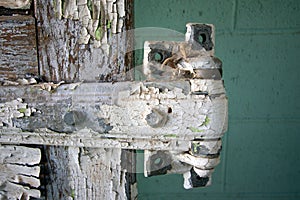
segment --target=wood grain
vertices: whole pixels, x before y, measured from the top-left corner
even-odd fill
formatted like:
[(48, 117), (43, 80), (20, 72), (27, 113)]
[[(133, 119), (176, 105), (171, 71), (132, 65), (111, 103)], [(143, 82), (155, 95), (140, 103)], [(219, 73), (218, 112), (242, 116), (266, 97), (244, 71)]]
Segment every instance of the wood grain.
[(38, 75), (37, 49), (36, 42), (35, 19), (30, 16), (0, 16), (0, 75), (0, 79), (5, 80), (15, 80), (19, 78), (23, 78), (27, 72), (28, 73)]
[[(131, 62), (132, 58), (125, 56), (127, 52), (127, 46), (132, 45), (133, 40), (128, 40), (125, 33), (126, 27), (133, 26), (133, 22), (126, 19), (132, 19), (132, 15), (126, 16), (125, 27), (121, 29), (122, 33), (115, 34), (110, 32), (108, 27), (103, 26), (103, 35), (107, 36), (107, 41), (101, 43), (100, 47), (91, 43), (85, 44), (81, 44), (79, 40), (81, 35), (82, 25), (82, 21), (64, 16), (63, 1), (59, 0), (55, 1), (41, 0), (37, 2), (37, 25), (38, 37), (40, 74), (47, 81), (53, 81), (55, 82), (64, 81), (69, 83), (83, 80), (87, 82), (106, 82), (127, 80), (133, 77), (131, 67), (127, 63)], [(51, 184), (47, 184), (47, 195), (48, 199), (120, 199), (132, 199), (131, 191), (136, 179), (129, 179), (129, 172), (125, 170), (132, 167), (130, 166), (125, 167), (121, 158), (124, 151), (119, 148), (105, 148), (69, 147), (58, 147), (50, 146), (46, 148), (46, 154), (49, 165)], [(64, 130), (65, 124), (61, 120), (68, 108), (68, 103), (70, 99), (66, 99), (54, 105), (45, 112), (50, 113), (52, 109), (51, 119), (57, 122), (56, 126), (51, 123), (47, 125), (47, 120), (42, 122), (37, 118), (43, 125), (52, 126), (53, 130)], [(100, 20), (108, 23), (108, 8), (104, 7), (101, 15), (105, 17)], [(44, 93), (36, 96), (37, 99), (46, 100), (48, 95)], [(102, 5), (108, 5), (109, 0), (101, 0)], [(135, 157), (132, 155), (130, 164), (134, 164)], [(37, 121), (33, 123), (28, 121), (29, 125), (40, 124)], [(74, 2), (69, 1), (69, 6), (74, 6)], [(88, 125), (93, 126), (99, 122), (93, 122)], [(68, 127), (69, 131), (73, 132), (74, 128)], [(130, 0), (125, 3), (127, 5), (133, 2)], [(119, 10), (116, 10), (114, 16), (118, 15)], [(117, 1), (116, 4), (122, 3), (126, 1)], [(111, 24), (111, 29), (117, 28)], [(126, 10), (132, 14), (133, 10)], [(75, 104), (80, 105), (80, 101)], [(34, 103), (33, 99), (29, 102)]]
[[(81, 80), (92, 82), (101, 82), (122, 81), (132, 79), (132, 57), (133, 37), (132, 32), (129, 33), (125, 32), (133, 26), (132, 15), (132, 0), (124, 1), (127, 9), (124, 25), (118, 29), (120, 32), (113, 33), (112, 30), (116, 28), (111, 24), (103, 24), (101, 32), (103, 36), (101, 43), (94, 39), (87, 40), (88, 44), (82, 44), (80, 39), (82, 34), (83, 22), (70, 16), (66, 17), (62, 11), (62, 3), (58, 4), (53, 1), (42, 0), (37, 2), (37, 21), (39, 52), (40, 72), (46, 81), (59, 81), (63, 80), (67, 82), (73, 82)], [(101, 6), (107, 6), (103, 8), (104, 13), (101, 14), (102, 19), (95, 19), (102, 22), (110, 21), (108, 10), (108, 2), (112, 3), (111, 1), (101, 0)], [(119, 20), (123, 19), (124, 16), (119, 16)], [(115, 22), (115, 27), (119, 24)], [(116, 4), (118, 6), (119, 0)], [(56, 2), (62, 2), (59, 0)]]

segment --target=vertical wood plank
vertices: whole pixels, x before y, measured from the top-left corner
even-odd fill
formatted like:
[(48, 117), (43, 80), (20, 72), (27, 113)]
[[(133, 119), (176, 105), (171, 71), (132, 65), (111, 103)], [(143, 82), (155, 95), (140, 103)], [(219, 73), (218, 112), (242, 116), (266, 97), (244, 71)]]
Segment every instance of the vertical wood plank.
[(40, 75), (47, 81), (58, 81), (63, 80), (67, 82), (72, 82), (78, 80), (78, 43), (77, 44), (80, 27), (79, 22), (67, 19), (61, 19), (57, 17), (56, 10), (55, 1), (39, 0), (41, 1), (37, 1), (37, 11), (36, 15), (37, 17), (38, 39), (39, 60), (40, 68)]
[[(133, 0), (121, 0), (117, 1), (105, 0), (101, 0), (101, 7), (102, 5), (104, 14), (100, 14), (103, 19), (100, 20), (104, 22), (101, 27), (102, 29), (102, 37), (100, 47), (96, 47), (98, 41), (90, 39), (90, 43), (92, 40), (93, 45), (81, 45), (79, 51), (79, 80), (106, 82), (118, 81), (133, 80), (133, 60), (132, 62), (133, 54), (133, 31), (128, 31), (133, 28)], [(125, 17), (124, 15), (115, 11), (110, 12), (109, 7), (110, 3), (118, 8), (124, 6)], [(109, 19), (111, 15), (116, 16), (112, 19)]]
[(131, 199), (131, 184), (127, 178), (130, 172), (125, 169), (123, 165), (129, 165), (125, 167), (127, 168), (134, 163), (128, 161), (121, 160), (122, 155), (126, 150), (117, 149), (95, 148), (58, 147), (49, 147), (46, 148), (48, 160), (48, 167), (51, 172), (48, 177), (49, 183), (46, 187), (48, 199), (78, 199), (82, 200), (97, 199), (118, 200)]
[[(104, 82), (132, 80), (132, 64), (133, 32), (126, 32), (133, 27), (132, 13), (133, 11), (133, 0), (119, 1), (101, 0), (101, 6), (102, 10), (101, 19), (90, 19), (90, 21), (101, 21), (101, 42), (94, 38), (96, 33), (91, 33), (90, 39), (87, 39), (87, 44), (82, 44), (82, 30), (86, 30), (83, 21), (77, 17), (67, 15), (63, 11), (63, 5), (59, 6), (53, 1), (42, 0), (37, 2), (37, 18), (39, 53), (40, 71), (45, 80), (50, 81), (58, 81), (63, 80), (67, 82), (73, 82), (81, 80), (92, 82), (99, 81)], [(125, 15), (117, 13), (117, 10), (109, 12), (109, 5), (111, 4), (115, 6), (119, 4), (121, 5), (125, 4)], [(76, 5), (75, 9), (80, 9), (80, 5)], [(81, 10), (76, 10), (80, 15)], [(110, 18), (113, 15), (118, 17)]]
[[(69, 10), (68, 15), (61, 12), (67, 7), (62, 7), (55, 1), (41, 0), (37, 2), (37, 19), (40, 72), (44, 79), (48, 81), (57, 81), (73, 82), (81, 80), (92, 82), (106, 82), (128, 80), (132, 80), (133, 75), (132, 62), (133, 35), (128, 35), (125, 31), (133, 27), (132, 15), (133, 13), (133, 0), (120, 0), (116, 1), (106, 0), (101, 0), (102, 11), (101, 20), (102, 35), (104, 35), (99, 46), (99, 41), (91, 40), (86, 44), (82, 44), (80, 39), (82, 35), (83, 23), (76, 17), (72, 16), (74, 10)], [(49, 181), (46, 187), (48, 199), (78, 199), (82, 200), (97, 199), (131, 199), (131, 191), (135, 182), (135, 165), (135, 152), (118, 149), (90, 148), (58, 147), (46, 147), (45, 150), (50, 172), (49, 177)], [(116, 8), (118, 4), (121, 6), (125, 6), (125, 10), (108, 7), (113, 4)], [(78, 5), (67, 2), (69, 6)], [(109, 8), (114, 14), (109, 15)], [(90, 33), (92, 38), (94, 33)]]
[(49, 161), (48, 163), (53, 172), (49, 174), (51, 183), (47, 187), (47, 198), (50, 199), (107, 199), (126, 199), (125, 193), (125, 189), (124, 175), (121, 169), (120, 161), (119, 157), (121, 153), (121, 149), (108, 149), (65, 147), (47, 147)]

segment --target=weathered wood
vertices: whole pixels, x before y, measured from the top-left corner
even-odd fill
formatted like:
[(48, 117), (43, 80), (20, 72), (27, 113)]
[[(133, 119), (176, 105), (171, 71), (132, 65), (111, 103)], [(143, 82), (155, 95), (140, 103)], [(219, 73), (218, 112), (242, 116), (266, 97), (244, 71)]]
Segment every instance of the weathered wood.
[(35, 18), (29, 16), (0, 16), (0, 75), (0, 81), (9, 80), (15, 80), (19, 78), (24, 78), (26, 73), (31, 74), (38, 75), (38, 68), (36, 44)]
[(126, 30), (131, 22), (127, 22), (131, 16), (125, 17), (128, 11), (131, 14), (131, 10), (125, 11), (127, 4), (133, 3), (130, 1), (116, 1), (113, 5), (113, 1), (103, 0), (96, 0), (90, 1), (92, 8), (88, 6), (86, 0), (80, 3), (73, 0), (64, 2), (64, 6), (61, 0), (53, 1), (42, 0), (37, 2), (38, 34), (40, 68), (41, 74), (47, 81), (63, 81), (72, 82), (80, 80), (91, 81), (106, 81), (127, 80), (132, 77), (131, 73), (127, 73), (132, 67), (130, 57), (125, 55), (132, 49), (133, 40), (131, 35), (127, 35)]
[[(102, 0), (80, 1), (60, 1), (62, 0), (52, 1), (42, 0), (37, 2), (37, 12), (40, 73), (46, 81), (58, 81), (72, 82), (80, 80), (95, 82), (96, 81), (102, 81), (125, 80), (132, 79), (132, 71), (127, 73), (131, 67), (131, 54), (127, 54), (127, 48), (132, 47), (133, 37), (129, 38), (125, 33), (127, 28), (133, 26), (132, 19), (132, 15), (133, 9), (126, 11), (126, 7), (130, 9), (132, 1), (117, 0), (119, 1)], [(130, 195), (131, 186), (134, 182), (128, 179), (126, 170), (120, 170), (121, 160), (121, 149), (110, 149), (96, 148), (92, 150), (93, 154), (84, 154), (87, 150), (86, 148), (60, 147), (50, 147), (46, 149), (48, 160), (51, 160), (50, 170), (52, 170), (51, 180), (55, 180), (52, 185), (48, 185), (48, 197), (56, 199), (65, 199), (69, 198), (78, 199), (131, 199)], [(70, 124), (73, 124), (72, 119), (75, 112), (71, 112), (64, 117), (68, 108), (69, 103), (63, 101), (54, 103), (60, 106), (49, 107), (48, 114), (52, 109), (51, 119), (57, 122), (57, 125), (52, 124), (48, 126), (46, 121), (41, 121), (29, 122), (30, 126), (42, 122), (42, 126), (58, 131), (64, 131), (66, 123), (61, 121), (62, 117)], [(66, 169), (74, 170), (75, 175), (61, 168), (55, 168), (55, 166), (67, 166)], [(67, 128), (69, 133), (77, 128), (72, 125)], [(88, 126), (94, 126), (95, 121), (90, 121)], [(67, 151), (68, 156), (72, 159), (64, 160)], [(42, 94), (38, 98), (42, 99), (48, 95)], [(104, 151), (110, 157), (102, 156)], [(79, 164), (82, 168), (80, 169), (76, 168)], [(77, 100), (75, 104), (81, 105)], [(114, 162), (110, 161), (115, 158)], [(83, 152), (78, 154), (75, 152)], [(75, 161), (72, 157), (76, 157)], [(60, 177), (67, 177), (63, 179)], [(81, 183), (83, 179), (85, 182)]]
[(71, 81), (78, 80), (78, 52), (79, 46), (77, 42), (78, 38), (78, 33), (80, 29), (80, 25), (78, 21), (74, 21), (66, 19), (62, 20), (56, 17), (55, 9), (54, 5), (56, 1), (41, 0), (37, 2), (37, 14), (38, 42), (39, 57), (40, 73), (46, 81), (62, 81), (60, 80)]
[[(82, 26), (81, 21), (72, 20), (68, 17), (56, 16), (57, 11), (54, 7), (54, 1), (37, 1), (38, 38), (40, 66), (40, 73), (45, 80), (71, 82), (79, 79), (79, 74), (81, 80), (96, 81), (126, 80), (128, 77), (132, 77), (131, 73), (125, 73), (132, 67), (127, 65), (132, 59), (127, 52), (127, 45), (132, 47), (132, 39), (127, 39), (126, 34), (120, 34), (133, 23), (125, 21), (132, 16), (126, 16), (125, 1), (118, 1), (116, 9), (112, 7), (110, 11), (107, 6), (102, 9), (102, 21), (109, 24), (102, 24), (103, 35), (101, 48), (96, 40), (92, 41), (94, 45), (87, 44), (82, 46), (78, 40)], [(47, 186), (47, 197), (50, 199), (64, 199), (68, 198), (81, 199), (121, 199), (130, 198), (131, 194), (131, 185), (135, 180), (130, 180), (126, 177), (134, 171), (129, 170), (128, 162), (121, 161), (121, 156), (126, 151), (121, 151), (121, 148), (115, 149), (89, 149), (94, 154), (78, 154), (76, 158), (76, 152), (83, 152), (87, 150), (86, 148), (70, 147), (48, 147), (46, 152), (48, 152), (47, 157), (49, 161), (50, 177), (51, 182)], [(20, 101), (11, 100), (16, 107), (8, 107), (7, 101), (3, 106), (5, 118), (1, 123), (5, 126), (12, 126), (14, 119), (25, 117), (28, 107)], [(38, 70), (35, 67), (36, 71), (25, 71), (20, 70), (18, 76), (10, 76), (6, 79), (15, 80), (19, 78), (23, 78), (26, 73), (37, 75)], [(52, 114), (52, 119), (60, 119), (59, 114), (55, 109)], [(11, 67), (6, 71), (2, 71), (7, 76), (7, 71), (15, 68), (16, 64), (12, 62)], [(95, 30), (90, 29), (89, 35), (96, 37)], [(31, 27), (32, 35), (35, 41), (35, 27)], [(101, 1), (102, 5), (112, 5), (112, 2)], [(22, 56), (22, 50), (16, 51), (15, 55)], [(81, 160), (81, 170), (75, 167), (79, 165), (78, 160)], [(66, 153), (69, 159), (63, 159)], [(61, 109), (66, 106), (63, 101)], [(102, 156), (104, 150), (107, 156)], [(14, 4), (7, 7), (13, 8)], [(36, 125), (39, 122), (31, 122)], [(61, 1), (56, 1), (57, 5)], [(95, 159), (95, 155), (100, 156)], [(17, 57), (17, 61), (21, 60)], [(47, 124), (46, 120), (43, 124)], [(92, 19), (96, 21), (99, 19)]]
[(13, 129), (8, 128), (0, 130), (0, 143), (7, 144), (35, 144), (57, 146), (85, 147), (96, 148), (117, 148), (128, 149), (163, 150), (169, 150), (188, 151), (191, 145), (190, 141), (177, 138), (172, 135), (159, 136), (155, 138), (153, 137), (129, 137), (125, 135), (121, 136), (105, 135), (107, 134), (102, 135), (89, 129), (85, 129), (75, 132), (71, 134), (54, 132), (50, 130), (46, 129), (40, 129), (33, 132), (27, 132), (20, 129), (12, 128)]
[(39, 198), (40, 196), (40, 192), (37, 188), (40, 186), (40, 182), (39, 178), (40, 168), (38, 165), (41, 159), (41, 154), (40, 149), (36, 148), (31, 148), (20, 146), (16, 146), (4, 145), (0, 147), (1, 154), (0, 155), (0, 199), (24, 199), (28, 200), (32, 197)]
[[(115, 148), (117, 149), (78, 148), (68, 147), (70, 148), (61, 147), (53, 148), (48, 148), (49, 166), (52, 172), (49, 178), (52, 183), (47, 186), (48, 193), (46, 198), (51, 199), (99, 199), (100, 196), (101, 199), (122, 200), (126, 199), (125, 186), (125, 172), (121, 167), (121, 149)], [(56, 160), (59, 156), (60, 160)]]
[(23, 103), (23, 100), (19, 98), (17, 99), (9, 102), (3, 103), (5, 104), (0, 104), (0, 119), (1, 117), (0, 123), (0, 127), (6, 126), (11, 127), (13, 126), (13, 118), (18, 118), (31, 116), (32, 112), (36, 111), (35, 110), (30, 108), (28, 108), (26, 103)]
[(86, 45), (81, 47), (79, 51), (79, 66), (80, 64), (79, 73), (79, 79), (81, 80), (106, 82), (117, 81), (133, 80), (133, 31), (129, 31), (133, 26), (133, 0), (120, 0), (116, 1), (106, 0), (99, 0), (102, 9), (100, 17), (101, 25), (97, 28), (101, 28), (101, 38), (99, 42), (93, 35), (93, 31), (88, 33), (91, 35), (89, 42), (95, 48), (91, 49)]
[(1, 6), (8, 8), (16, 9), (17, 8), (29, 8), (27, 7), (31, 5), (30, 4), (31, 0), (1, 0), (0, 5)]
[(62, 85), (51, 93), (40, 89), (36, 86), (29, 86), (21, 88), (10, 87), (0, 88), (3, 103), (12, 101), (17, 98), (21, 98), (27, 103), (29, 108), (37, 110), (33, 115), (26, 118), (19, 118), (13, 117), (13, 127), (21, 128), (24, 130), (34, 131), (39, 128), (46, 128), (60, 132), (70, 133), (87, 127), (107, 137), (123, 137), (136, 138), (170, 136), (184, 140), (187, 139), (191, 140), (199, 138), (220, 138), (227, 128), (227, 101), (223, 85), (222, 80), (192, 80), (190, 81), (167, 82), (161, 83), (142, 83), (126, 82), (113, 84), (109, 83), (94, 84), (90, 83), (79, 85), (74, 91), (73, 84)]

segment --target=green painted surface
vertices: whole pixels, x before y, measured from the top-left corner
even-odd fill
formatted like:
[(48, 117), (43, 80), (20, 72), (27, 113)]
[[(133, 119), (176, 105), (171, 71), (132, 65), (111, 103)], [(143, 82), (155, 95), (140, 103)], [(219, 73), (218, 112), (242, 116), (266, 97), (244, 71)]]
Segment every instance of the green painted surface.
[(237, 6), (236, 13), (236, 28), (241, 29), (245, 29), (250, 30), (255, 28), (256, 29), (272, 30), (285, 28), (290, 29), (298, 29), (300, 26), (300, 4), (298, 0), (238, 0), (236, 6)]
[[(144, 178), (142, 173), (138, 174), (139, 199), (143, 200), (184, 199), (231, 199), (280, 200), (285, 199), (289, 200), (300, 199), (300, 94), (300, 1), (295, 0), (157, 0), (135, 0), (135, 27), (162, 27), (185, 33), (185, 23), (192, 22), (213, 23), (216, 28), (216, 54), (223, 62), (224, 79), (229, 101), (229, 129), (223, 140), (222, 160), (213, 175), (213, 185), (207, 188), (198, 188), (190, 190), (183, 189), (183, 179), (181, 175), (172, 175)], [(169, 37), (158, 31), (153, 31), (136, 38), (137, 45), (141, 45), (144, 40), (158, 40)], [(135, 64), (140, 65), (142, 60), (142, 52), (138, 51)], [(139, 173), (142, 170), (142, 157), (139, 153)], [(180, 35), (173, 38), (180, 39)]]

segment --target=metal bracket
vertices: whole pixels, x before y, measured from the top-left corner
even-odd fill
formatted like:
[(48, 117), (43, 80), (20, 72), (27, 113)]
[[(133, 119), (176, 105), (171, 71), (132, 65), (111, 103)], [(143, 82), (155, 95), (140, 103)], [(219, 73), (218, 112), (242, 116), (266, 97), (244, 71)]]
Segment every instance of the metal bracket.
[[(222, 63), (218, 58), (214, 57), (214, 25), (190, 23), (187, 24), (186, 41), (182, 42), (150, 41), (146, 41), (144, 47), (144, 72), (148, 80), (155, 81), (172, 81), (180, 79), (187, 79), (191, 80), (192, 85), (199, 80), (205, 80), (216, 81), (222, 79)], [(189, 152), (176, 151), (176, 148), (172, 151), (155, 151), (145, 150), (144, 173), (146, 177), (157, 175), (162, 175), (170, 173), (178, 173), (183, 174), (184, 180), (184, 188), (189, 189), (195, 187), (201, 187), (211, 185), (211, 176), (214, 169), (220, 161), (220, 152), (222, 147), (221, 138), (227, 127), (212, 137), (210, 134), (195, 139), (190, 143)], [(192, 94), (202, 96), (207, 96), (210, 92), (206, 92), (205, 86), (200, 83), (197, 87), (191, 86)], [(227, 124), (227, 113), (216, 111), (220, 118), (226, 119), (223, 125)], [(210, 119), (206, 118), (199, 127), (205, 126), (209, 123)], [(197, 127), (191, 127), (192, 131), (199, 132), (199, 137), (201, 134), (201, 129)], [(189, 109), (194, 109), (191, 101), (191, 105)], [(224, 89), (223, 83), (220, 88)], [(209, 97), (213, 99), (214, 95)], [(199, 98), (198, 103), (202, 101)], [(227, 105), (223, 105), (227, 109)], [(214, 129), (217, 127), (210, 127)]]

